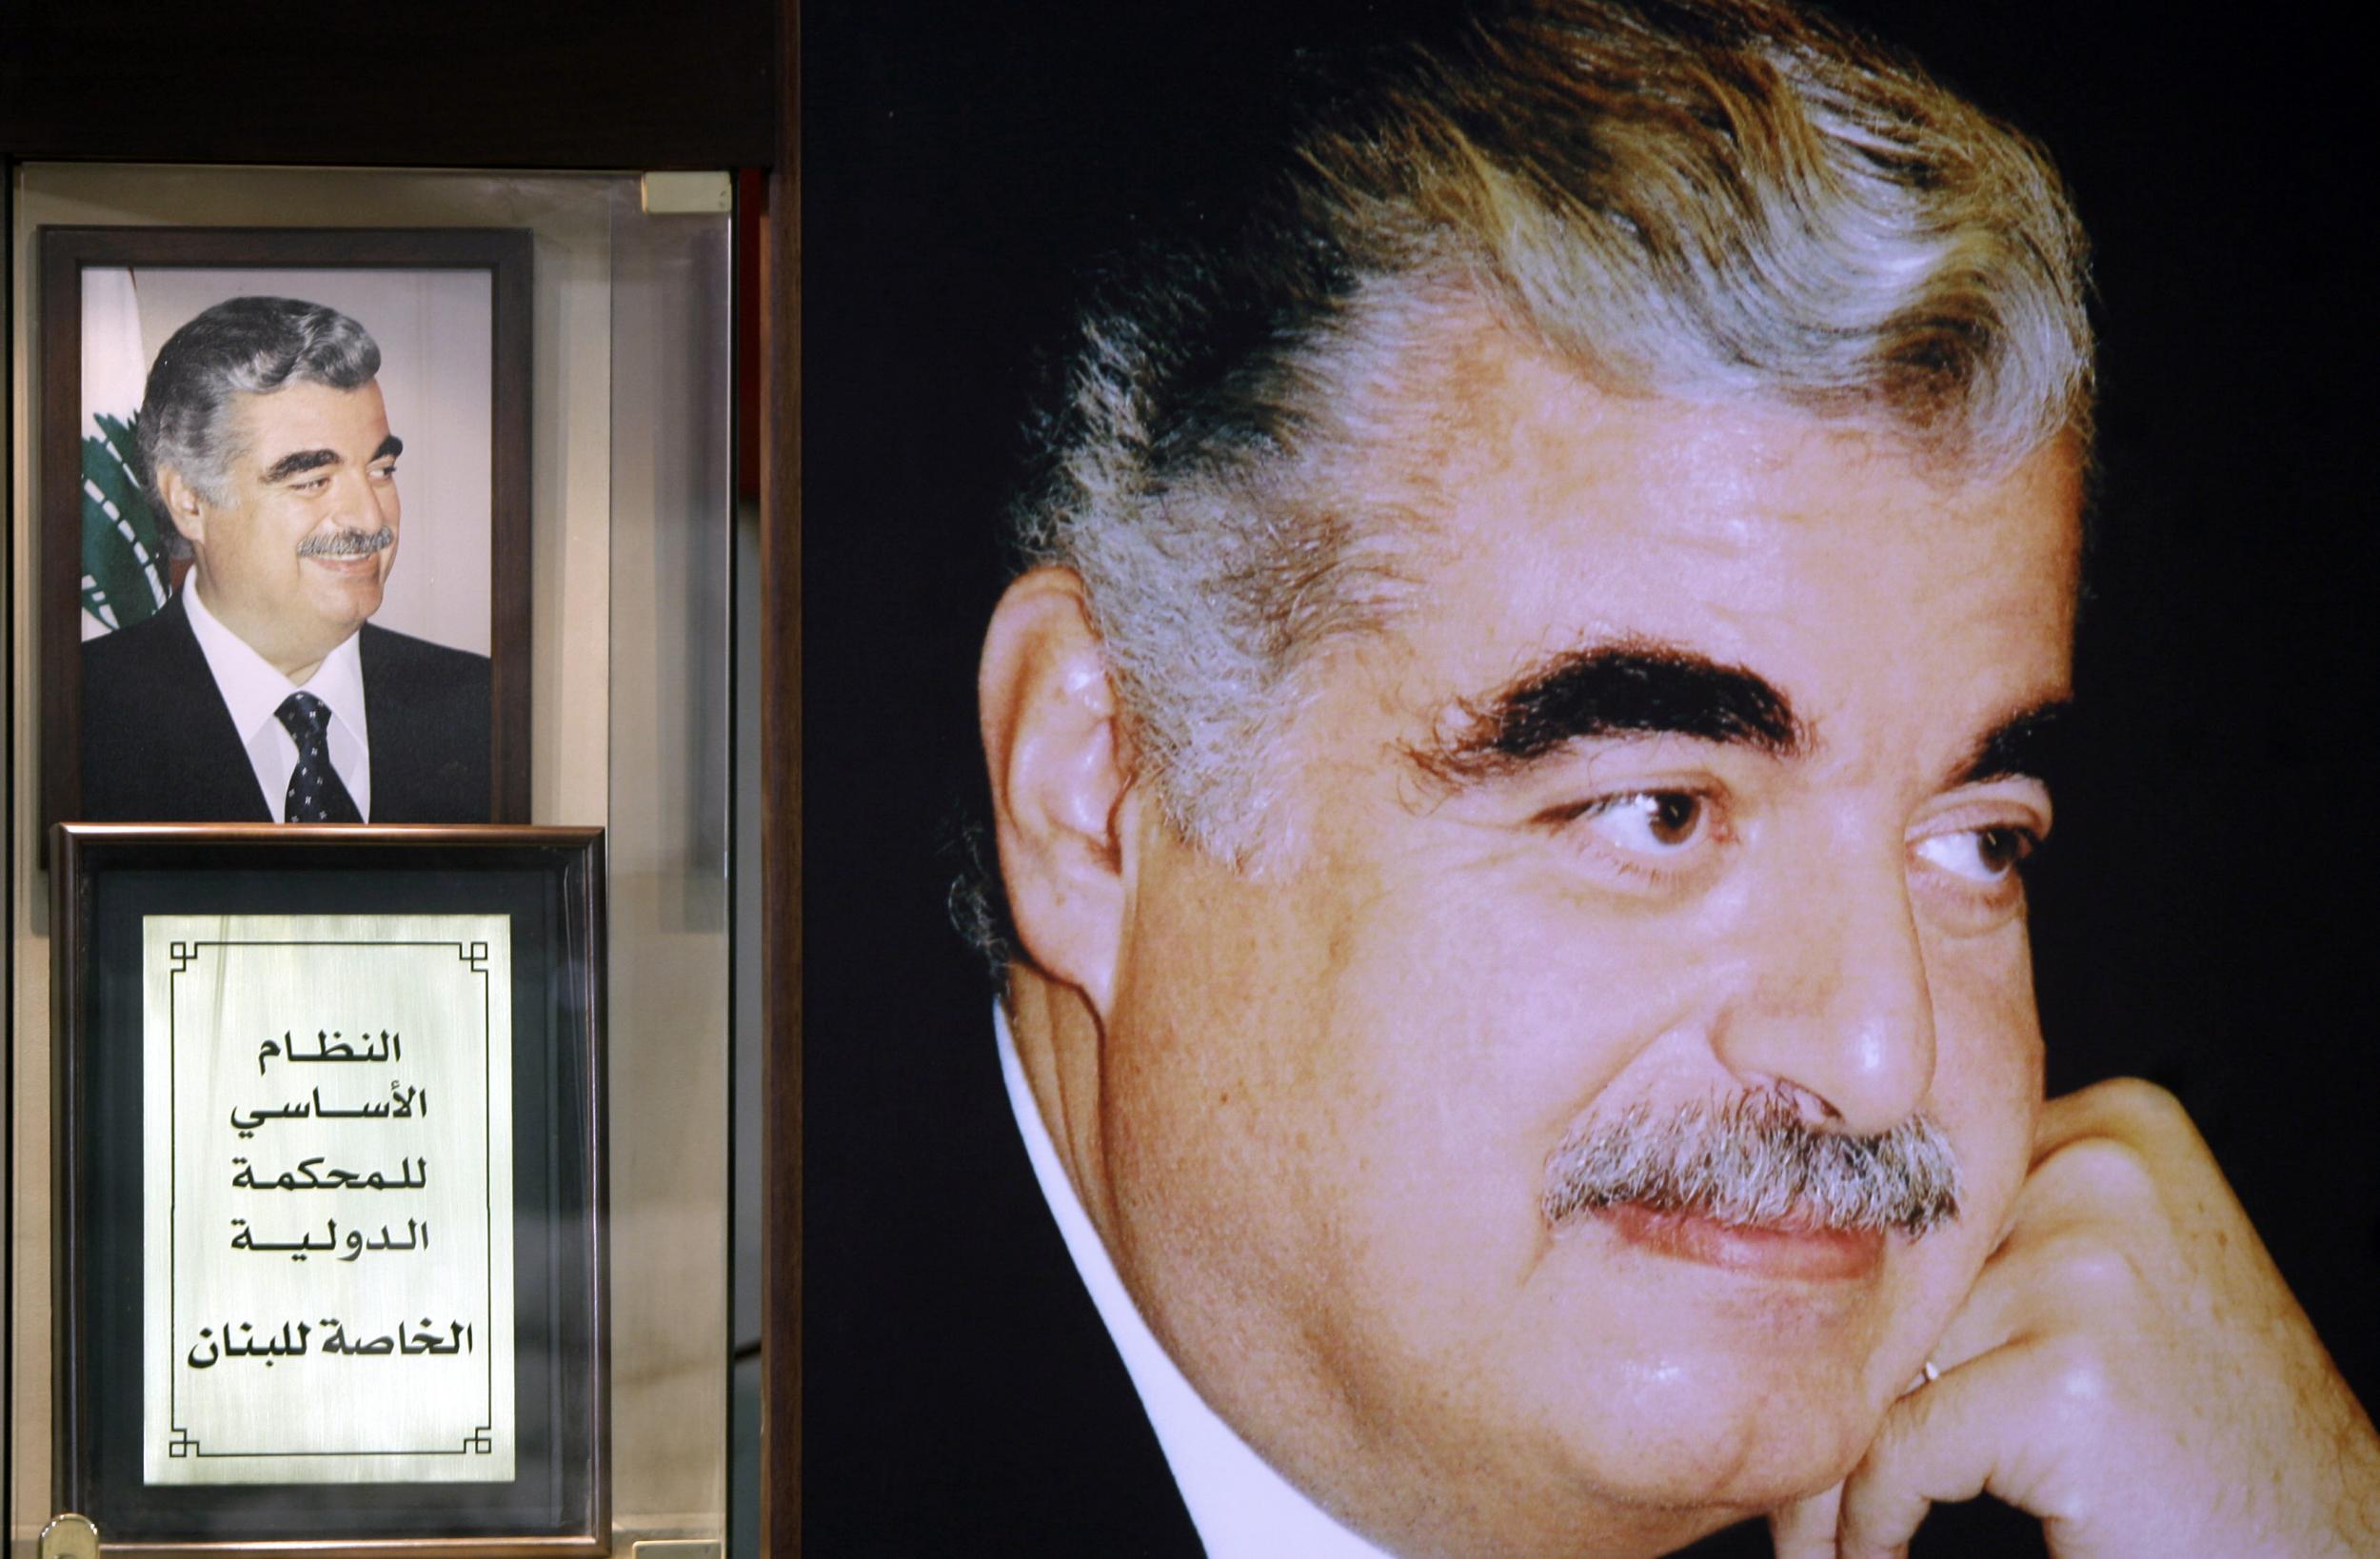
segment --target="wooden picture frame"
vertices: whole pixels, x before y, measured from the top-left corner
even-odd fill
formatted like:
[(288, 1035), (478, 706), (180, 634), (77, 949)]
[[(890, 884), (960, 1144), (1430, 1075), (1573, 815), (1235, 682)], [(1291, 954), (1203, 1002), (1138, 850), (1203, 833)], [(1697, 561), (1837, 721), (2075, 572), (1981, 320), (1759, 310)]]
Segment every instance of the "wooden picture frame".
[(196, 1556), (269, 1547), (288, 1553), (594, 1554), (610, 1542), (602, 830), (590, 828), (59, 825), (52, 839), (56, 1286), (55, 1508), (89, 1516), (110, 1553)]
[[(248, 822), (263, 784), (227, 754), (236, 729), (227, 720), (204, 728), (138, 716), (85, 686), (85, 639), (167, 613), (178, 594), (178, 566), (157, 551), (174, 538), (142, 492), (143, 467), (119, 405), (107, 423), (92, 400), (102, 380), (124, 401), (173, 328), (211, 303), (266, 290), (383, 298), (393, 321), (360, 320), (385, 345), (377, 384), (387, 386), (392, 431), (409, 419), (446, 428), (443, 441), (415, 428), (407, 461), (446, 485), (443, 503), (413, 502), (398, 525), (406, 565), (392, 568), (373, 625), (486, 658), (486, 803), (478, 805), (477, 749), (445, 756), (434, 799), (428, 780), (383, 769), (477, 729), (396, 694), (397, 673), (375, 674), (367, 643), (365, 681), (370, 703), (411, 718), (374, 721), (370, 821), (526, 823), (530, 812), (530, 411), (533, 235), (522, 229), (50, 227), (38, 230), (38, 636), (42, 702), (43, 820)], [(84, 765), (95, 740), (111, 780), (97, 803)], [(214, 708), (195, 696), (143, 702), (140, 709)], [(109, 290), (117, 275), (137, 301), (127, 306)], [(420, 348), (408, 362), (397, 324)], [(339, 297), (308, 298), (355, 314)], [(125, 684), (162, 681), (149, 671)]]

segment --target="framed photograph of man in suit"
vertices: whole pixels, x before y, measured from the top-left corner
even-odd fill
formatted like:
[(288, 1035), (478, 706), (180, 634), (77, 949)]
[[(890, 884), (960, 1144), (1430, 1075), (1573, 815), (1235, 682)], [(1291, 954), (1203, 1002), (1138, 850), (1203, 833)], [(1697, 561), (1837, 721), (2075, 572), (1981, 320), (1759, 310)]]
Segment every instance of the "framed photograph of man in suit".
[(324, 229), (51, 227), (39, 232), (39, 612), (46, 821), (525, 823), (529, 793), (529, 426), (532, 235), (506, 228)]

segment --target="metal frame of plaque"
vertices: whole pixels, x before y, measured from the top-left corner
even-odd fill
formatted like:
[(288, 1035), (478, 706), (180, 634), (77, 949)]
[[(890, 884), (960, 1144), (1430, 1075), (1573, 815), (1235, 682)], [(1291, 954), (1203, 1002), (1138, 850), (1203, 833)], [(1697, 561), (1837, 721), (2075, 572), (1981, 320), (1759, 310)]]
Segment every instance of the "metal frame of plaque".
[(59, 825), (52, 841), (57, 1229), (56, 1507), (90, 1515), (110, 1552), (159, 1556), (248, 1550), (477, 1556), (602, 1553), (609, 1537), (601, 829)]

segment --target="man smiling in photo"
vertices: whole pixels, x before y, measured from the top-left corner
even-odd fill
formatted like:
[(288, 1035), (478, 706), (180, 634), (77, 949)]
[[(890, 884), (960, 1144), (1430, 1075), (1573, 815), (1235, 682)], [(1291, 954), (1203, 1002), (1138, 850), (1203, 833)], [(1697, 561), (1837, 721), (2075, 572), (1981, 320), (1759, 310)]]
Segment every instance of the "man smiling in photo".
[(171, 336), (152, 365), (139, 423), (150, 505), (170, 523), (194, 562), (181, 591), (151, 619), (88, 642), (83, 651), (83, 814), (100, 820), (486, 821), (490, 811), (487, 660), (370, 625), (397, 555), (402, 513), (395, 470), (404, 444), (390, 429), (378, 383), (379, 347), (357, 322), (320, 305), (271, 297), (239, 297), (208, 308)]

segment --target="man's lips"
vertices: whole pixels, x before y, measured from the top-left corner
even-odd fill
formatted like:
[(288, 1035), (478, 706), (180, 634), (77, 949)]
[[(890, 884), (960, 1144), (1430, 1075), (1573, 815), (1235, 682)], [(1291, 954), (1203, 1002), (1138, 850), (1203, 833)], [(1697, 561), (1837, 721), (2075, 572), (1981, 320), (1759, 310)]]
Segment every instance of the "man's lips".
[(1837, 1231), (1810, 1227), (1729, 1225), (1694, 1213), (1657, 1212), (1632, 1203), (1600, 1209), (1592, 1215), (1632, 1245), (1670, 1258), (1696, 1262), (1756, 1277), (1823, 1281), (1856, 1280), (1873, 1274), (1881, 1259), (1886, 1235), (1880, 1231)]

